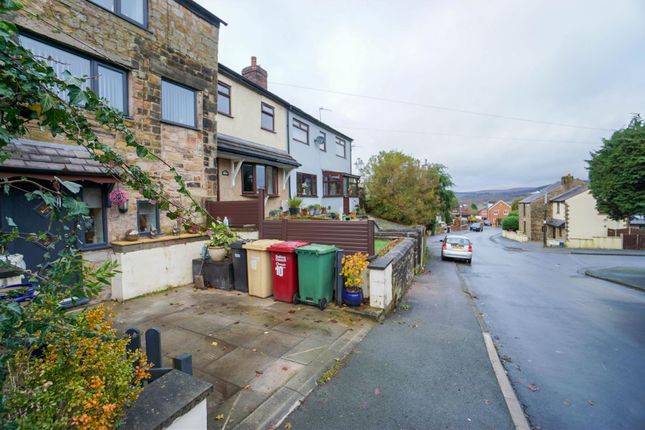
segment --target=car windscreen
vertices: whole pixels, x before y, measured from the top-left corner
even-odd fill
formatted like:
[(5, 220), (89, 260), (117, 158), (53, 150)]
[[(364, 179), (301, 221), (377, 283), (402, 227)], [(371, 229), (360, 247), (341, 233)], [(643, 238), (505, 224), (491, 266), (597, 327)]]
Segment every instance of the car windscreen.
[(455, 245), (466, 246), (470, 244), (469, 240), (464, 238), (460, 238), (448, 237), (447, 239), (447, 243), (451, 245)]

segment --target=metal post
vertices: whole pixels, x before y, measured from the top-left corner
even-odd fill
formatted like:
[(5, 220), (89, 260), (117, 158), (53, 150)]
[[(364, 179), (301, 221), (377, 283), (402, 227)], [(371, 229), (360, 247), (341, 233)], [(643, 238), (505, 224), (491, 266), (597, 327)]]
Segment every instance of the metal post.
[(264, 203), (265, 199), (265, 191), (262, 187), (258, 191), (258, 215), (257, 217), (258, 221), (258, 225), (259, 239), (264, 239), (264, 227), (265, 205)]
[(345, 252), (341, 249), (337, 249), (336, 253), (335, 270), (335, 288), (336, 304), (341, 307), (342, 303), (343, 279), (341, 274), (342, 264), (342, 259)]
[(173, 358), (173, 368), (175, 369), (191, 375), (193, 374), (192, 365), (192, 355), (185, 353), (177, 356)]
[(128, 344), (126, 348), (128, 351), (133, 352), (141, 349), (141, 333), (139, 329), (134, 328), (130, 328), (126, 330), (126, 332), (130, 339)]
[(154, 368), (158, 368), (162, 367), (161, 340), (160, 331), (155, 328), (150, 328), (145, 332), (146, 352), (148, 362), (152, 364)]

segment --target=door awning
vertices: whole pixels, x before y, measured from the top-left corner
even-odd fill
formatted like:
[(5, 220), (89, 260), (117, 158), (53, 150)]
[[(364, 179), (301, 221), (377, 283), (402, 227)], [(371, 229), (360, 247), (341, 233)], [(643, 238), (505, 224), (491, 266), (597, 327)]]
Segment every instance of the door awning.
[(301, 164), (291, 156), (286, 151), (262, 145), (235, 137), (222, 134), (218, 134), (217, 139), (217, 150), (218, 158), (225, 158), (253, 163), (258, 163), (283, 168), (288, 170), (299, 167)]

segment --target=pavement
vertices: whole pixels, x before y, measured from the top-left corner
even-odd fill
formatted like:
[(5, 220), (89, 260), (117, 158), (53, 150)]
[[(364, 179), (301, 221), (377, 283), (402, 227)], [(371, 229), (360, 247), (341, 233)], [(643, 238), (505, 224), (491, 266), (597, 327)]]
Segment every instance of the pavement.
[(645, 372), (645, 294), (641, 291), (584, 275), (585, 271), (610, 267), (642, 269), (645, 260), (623, 255), (577, 254), (542, 248), (541, 243), (521, 244), (501, 238), (499, 229), (487, 229), (482, 233), (464, 233), (472, 238), (474, 250), (472, 265), (446, 263), (454, 266), (475, 300), (492, 335), (516, 393), (523, 404), (532, 426), (543, 429), (645, 429), (645, 392), (643, 386)]
[(149, 295), (113, 305), (115, 326), (122, 331), (133, 326), (143, 331), (152, 326), (160, 329), (164, 367), (172, 367), (172, 357), (184, 353), (192, 354), (194, 375), (213, 384), (215, 390), (208, 398), (208, 429), (268, 429), (283, 418), (315, 388), (317, 379), (339, 359), (344, 358), (375, 324), (373, 321), (332, 306), (323, 311), (311, 306), (298, 306), (275, 301), (271, 298), (261, 299), (237, 292), (212, 289), (198, 290), (191, 287), (183, 287)]
[(490, 237), (494, 242), (504, 246), (504, 247), (517, 250), (518, 249), (530, 252), (544, 252), (549, 253), (572, 254), (598, 256), (620, 256), (645, 257), (645, 251), (639, 250), (609, 249), (589, 249), (577, 248), (555, 247), (545, 247), (541, 241), (518, 242), (505, 238), (501, 236), (501, 230), (493, 228), (489, 230), (499, 233)]
[(612, 267), (608, 268), (587, 269), (584, 273), (588, 276), (612, 282), (629, 287), (645, 291), (645, 267), (641, 268), (629, 267)]
[(480, 327), (469, 298), (465, 294), (453, 263), (441, 263), (435, 256), (429, 264), (431, 271), (419, 276), (403, 300), (405, 310), (400, 310), (375, 327), (356, 348), (345, 364), (329, 382), (318, 387), (285, 421), (283, 428), (307, 429), (512, 429), (514, 426), (488, 355)]

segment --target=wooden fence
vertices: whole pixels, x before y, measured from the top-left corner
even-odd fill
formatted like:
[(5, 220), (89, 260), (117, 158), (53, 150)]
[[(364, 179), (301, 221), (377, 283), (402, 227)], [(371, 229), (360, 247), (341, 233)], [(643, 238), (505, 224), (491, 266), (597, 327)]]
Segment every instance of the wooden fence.
[(255, 226), (259, 226), (259, 220), (263, 218), (264, 208), (262, 203), (263, 199), (259, 198), (240, 201), (206, 201), (206, 210), (212, 217), (221, 219), (228, 218), (230, 226), (234, 227)]
[(645, 250), (645, 231), (638, 228), (625, 228), (623, 229), (608, 229), (608, 236), (613, 237), (622, 236), (623, 240), (623, 249), (630, 250)]
[(260, 230), (260, 239), (299, 240), (313, 243), (334, 245), (344, 250), (345, 254), (352, 254), (363, 251), (369, 255), (374, 255), (374, 220), (362, 221), (306, 220), (295, 220), (284, 219), (280, 220), (263, 220)]

